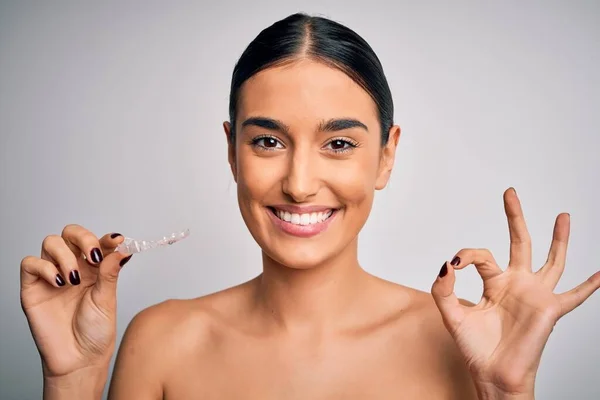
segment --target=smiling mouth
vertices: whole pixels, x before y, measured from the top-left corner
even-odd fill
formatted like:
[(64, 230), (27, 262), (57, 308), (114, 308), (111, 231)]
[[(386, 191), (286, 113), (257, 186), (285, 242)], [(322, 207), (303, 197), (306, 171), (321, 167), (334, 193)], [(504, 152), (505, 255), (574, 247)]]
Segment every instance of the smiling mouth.
[(336, 210), (335, 209), (331, 209), (318, 212), (306, 213), (293, 213), (286, 211), (277, 209), (273, 207), (268, 207), (269, 209), (276, 217), (285, 222), (295, 225), (305, 226), (318, 224), (324, 222), (330, 218)]

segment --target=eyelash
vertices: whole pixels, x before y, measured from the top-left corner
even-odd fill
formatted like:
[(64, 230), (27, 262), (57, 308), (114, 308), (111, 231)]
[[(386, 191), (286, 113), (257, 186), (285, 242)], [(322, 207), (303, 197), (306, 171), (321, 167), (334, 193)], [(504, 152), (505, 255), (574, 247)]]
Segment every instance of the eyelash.
[(333, 138), (328, 141), (326, 145), (329, 145), (337, 141), (341, 142), (349, 146), (341, 149), (332, 149), (331, 151), (335, 153), (345, 153), (351, 151), (356, 148), (359, 147), (359, 143), (355, 141), (348, 138), (338, 137), (337, 138)]
[(266, 139), (272, 139), (276, 141), (280, 144), (282, 142), (275, 137), (271, 135), (260, 135), (250, 140), (250, 145), (263, 151), (273, 151), (278, 149), (276, 148), (269, 148), (259, 144), (260, 141)]
[[(334, 149), (328, 150), (336, 154), (345, 153), (351, 151), (356, 148), (359, 147), (359, 143), (355, 141), (348, 138), (337, 137), (329, 140), (326, 144), (327, 146), (337, 141), (342, 142), (343, 144), (348, 146), (341, 149)], [(272, 139), (278, 142), (278, 144), (282, 144), (281, 141), (274, 136), (270, 135), (262, 135), (254, 138), (250, 141), (250, 145), (263, 151), (273, 151), (278, 149), (276, 148), (269, 148), (265, 146), (259, 144), (261, 140), (268, 139)]]

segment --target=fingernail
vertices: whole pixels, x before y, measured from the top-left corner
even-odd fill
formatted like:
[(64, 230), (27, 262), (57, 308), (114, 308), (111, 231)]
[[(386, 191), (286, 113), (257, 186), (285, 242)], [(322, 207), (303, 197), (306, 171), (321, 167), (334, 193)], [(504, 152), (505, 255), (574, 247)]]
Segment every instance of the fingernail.
[(130, 255), (124, 258), (120, 261), (119, 265), (122, 267), (131, 259), (132, 255)]
[(55, 280), (58, 286), (64, 286), (66, 282), (64, 280), (60, 274), (57, 274)]
[(91, 258), (93, 262), (97, 264), (101, 262), (102, 262), (103, 258), (102, 254), (99, 248), (93, 248), (91, 252)]
[(119, 236), (122, 236), (122, 234), (118, 233), (114, 233), (109, 236), (113, 239)]
[(445, 261), (439, 273), (439, 276), (440, 278), (443, 277), (447, 274), (447, 264)]
[(451, 264), (451, 265), (456, 266), (458, 266), (459, 265), (461, 261), (460, 257), (456, 256), (452, 259)]
[(72, 285), (79, 285), (80, 283), (80, 276), (78, 271), (76, 270), (74, 270), (70, 272), (69, 276), (69, 280)]

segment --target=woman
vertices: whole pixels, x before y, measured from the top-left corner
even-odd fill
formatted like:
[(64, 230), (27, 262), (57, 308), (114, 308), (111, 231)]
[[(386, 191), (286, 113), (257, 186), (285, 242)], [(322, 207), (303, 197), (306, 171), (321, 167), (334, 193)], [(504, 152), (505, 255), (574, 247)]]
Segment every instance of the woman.
[[(429, 294), (376, 278), (361, 269), (357, 257), (357, 237), (370, 212), (375, 191), (386, 187), (394, 162), (401, 129), (393, 123), (393, 101), (379, 60), (367, 43), (350, 29), (324, 18), (295, 14), (266, 28), (248, 47), (234, 68), (230, 98), (230, 120), (223, 125), (228, 140), (230, 169), (237, 183), (239, 207), (249, 231), (263, 251), (263, 273), (242, 285), (196, 299), (169, 301), (150, 307), (136, 316), (127, 329), (118, 354), (108, 396), (112, 399), (533, 399), (535, 375), (545, 342), (558, 319), (579, 305), (600, 286), (599, 273), (567, 294), (555, 295), (553, 291), (563, 270), (569, 233), (569, 216), (561, 213), (556, 220), (553, 243), (545, 266), (532, 273), (530, 240), (515, 190), (506, 190), (504, 200), (511, 240), (509, 267), (503, 272), (487, 250), (463, 249), (443, 264)], [(21, 267), (21, 302), (43, 362), (45, 399), (82, 399), (101, 398), (116, 340), (116, 283), (121, 268), (132, 256), (112, 251), (124, 238), (116, 233), (98, 238), (82, 226), (68, 225), (59, 236), (48, 236), (43, 243), (41, 257), (24, 257)], [(469, 304), (453, 295), (455, 271), (474, 263), (484, 282), (484, 294), (479, 305)]]

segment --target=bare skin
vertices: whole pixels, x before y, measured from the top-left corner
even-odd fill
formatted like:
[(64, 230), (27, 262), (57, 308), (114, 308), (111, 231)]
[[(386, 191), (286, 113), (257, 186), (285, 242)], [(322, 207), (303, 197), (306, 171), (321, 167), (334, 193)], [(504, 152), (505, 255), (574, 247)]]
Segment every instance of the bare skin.
[[(262, 70), (242, 86), (235, 129), (227, 122), (223, 124), (229, 146), (228, 158), (238, 189), (239, 209), (251, 235), (262, 249), (263, 273), (254, 280), (202, 298), (164, 302), (144, 310), (131, 322), (121, 344), (109, 392), (111, 400), (132, 399), (430, 399), (533, 400), (535, 377), (544, 346), (556, 322), (587, 299), (600, 285), (600, 273), (563, 295), (552, 293), (564, 269), (570, 225), (568, 214), (558, 215), (546, 265), (534, 273), (531, 264), (531, 245), (519, 199), (512, 188), (503, 194), (511, 241), (509, 266), (502, 270), (487, 249), (462, 249), (452, 263), (445, 263), (429, 294), (381, 280), (365, 272), (358, 262), (358, 236), (372, 208), (374, 192), (386, 187), (394, 164), (401, 128), (392, 126), (388, 142), (382, 144), (377, 110), (371, 96), (341, 71), (302, 57), (294, 62)], [(84, 226), (68, 225), (61, 234), (44, 239), (40, 257), (27, 256), (21, 263), (21, 301), (42, 359), (45, 399), (99, 399), (107, 380), (108, 366), (116, 344), (116, 284), (127, 255), (111, 252), (124, 238), (108, 234), (98, 238)], [(311, 205), (333, 210), (326, 230), (308, 238), (286, 232), (276, 213), (286, 207), (301, 212)], [(458, 299), (453, 291), (457, 271), (474, 264), (483, 280), (484, 290), (481, 302), (474, 306)], [(71, 271), (80, 271), (81, 282), (66, 281)], [(93, 257), (93, 248), (104, 254), (102, 261)]]
[(146, 310), (136, 317), (125, 336), (125, 345), (121, 347), (111, 387), (111, 398), (186, 399), (388, 399), (395, 398), (418, 399), (477, 399), (470, 375), (452, 339), (444, 327), (431, 295), (384, 281), (363, 272), (353, 309), (326, 326), (284, 327), (276, 315), (265, 313), (260, 304), (261, 277), (234, 288), (195, 300), (166, 302)]

